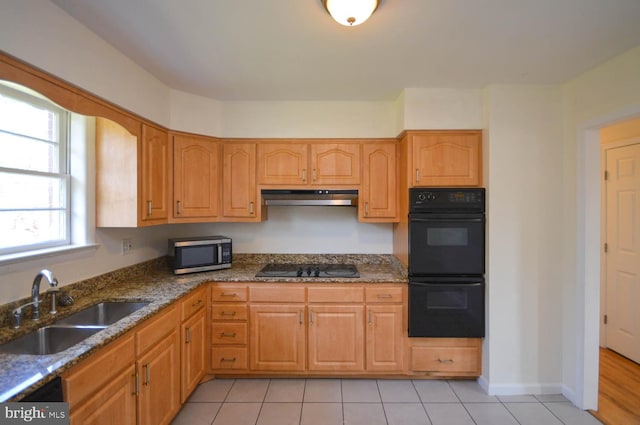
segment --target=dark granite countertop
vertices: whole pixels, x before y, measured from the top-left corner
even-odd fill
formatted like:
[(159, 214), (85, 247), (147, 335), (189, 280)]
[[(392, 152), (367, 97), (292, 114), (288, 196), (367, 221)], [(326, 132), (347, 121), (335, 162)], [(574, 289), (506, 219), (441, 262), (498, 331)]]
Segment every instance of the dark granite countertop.
[[(81, 342), (59, 353), (51, 355), (26, 355), (0, 354), (0, 402), (15, 401), (64, 372), (99, 349), (159, 312), (196, 288), (208, 282), (293, 282), (325, 283), (408, 283), (406, 270), (392, 255), (272, 254), (235, 254), (231, 268), (217, 271), (197, 273), (177, 276), (172, 274), (165, 257), (72, 284), (60, 288), (73, 296), (76, 301), (73, 306), (60, 308), (55, 318), (49, 315), (46, 308), (41, 308), (42, 318), (34, 323), (29, 319), (30, 309), (26, 309), (22, 329), (14, 330), (10, 325), (11, 310), (28, 301), (24, 299), (0, 306), (0, 343), (13, 339), (99, 302), (122, 300), (148, 301), (150, 304)], [(360, 272), (360, 278), (316, 278), (312, 279), (288, 278), (258, 278), (254, 276), (266, 263), (354, 263)], [(50, 300), (45, 297), (45, 307)], [(25, 287), (25, 293), (31, 288)]]

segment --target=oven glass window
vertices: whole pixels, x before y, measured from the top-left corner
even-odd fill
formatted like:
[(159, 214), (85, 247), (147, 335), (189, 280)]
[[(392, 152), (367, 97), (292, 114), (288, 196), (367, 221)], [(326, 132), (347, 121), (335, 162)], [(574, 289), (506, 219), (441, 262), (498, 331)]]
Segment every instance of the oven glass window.
[(215, 246), (211, 245), (201, 245), (203, 246), (181, 247), (181, 265), (183, 268), (190, 267), (213, 264), (217, 263)]
[(434, 291), (430, 292), (426, 300), (427, 308), (429, 309), (454, 310), (463, 310), (468, 308), (468, 304), (467, 293), (464, 291), (457, 290), (445, 291)]
[(429, 246), (464, 246), (468, 245), (468, 229), (463, 227), (451, 227), (449, 228), (429, 228), (427, 234), (427, 242)]

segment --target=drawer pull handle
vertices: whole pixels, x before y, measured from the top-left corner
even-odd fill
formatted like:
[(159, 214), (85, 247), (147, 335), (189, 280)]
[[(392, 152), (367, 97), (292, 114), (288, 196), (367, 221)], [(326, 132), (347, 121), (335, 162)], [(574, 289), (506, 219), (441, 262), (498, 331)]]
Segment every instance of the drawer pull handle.
[(303, 311), (300, 311), (299, 314), (299, 324), (301, 324), (302, 326), (303, 322)]
[(186, 328), (186, 341), (185, 341), (187, 344), (191, 342), (191, 332), (190, 328)]
[(220, 336), (223, 337), (229, 337), (233, 338), (236, 337), (236, 333), (234, 332), (231, 333), (221, 332)]
[(449, 364), (454, 363), (454, 360), (452, 359), (438, 359), (439, 362), (445, 364)]
[(196, 302), (197, 303), (192, 304), (192, 308), (194, 308), (199, 306), (203, 303), (203, 299), (202, 301), (201, 299)]
[(178, 200), (177, 203), (177, 215), (180, 215), (181, 213), (181, 201)]
[(369, 310), (369, 313), (368, 318), (369, 316), (368, 324), (371, 325), (373, 324), (372, 310)]
[(309, 325), (313, 325), (314, 321), (313, 320), (313, 313), (310, 309), (309, 314)]
[(233, 297), (237, 296), (237, 293), (228, 293), (222, 292), (221, 295), (223, 297)]
[(377, 298), (382, 299), (389, 299), (394, 297), (390, 294), (379, 294), (378, 293)]
[(235, 311), (229, 312), (223, 311), (219, 314), (222, 316), (235, 316), (236, 314), (236, 312)]
[(221, 362), (234, 362), (236, 361), (236, 357), (229, 358), (223, 357), (221, 358)]
[(416, 182), (419, 182), (420, 180), (420, 170), (418, 169), (416, 169)]

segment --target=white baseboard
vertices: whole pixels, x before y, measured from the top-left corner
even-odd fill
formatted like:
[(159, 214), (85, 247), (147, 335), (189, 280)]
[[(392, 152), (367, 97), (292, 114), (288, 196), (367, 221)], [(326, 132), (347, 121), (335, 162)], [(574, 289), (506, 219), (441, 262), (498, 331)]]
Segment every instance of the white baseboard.
[(521, 383), (499, 384), (489, 384), (484, 377), (480, 377), (478, 381), (481, 386), (488, 394), (493, 396), (508, 395), (533, 395), (556, 394), (562, 394), (570, 400), (574, 401), (570, 398), (564, 392), (573, 394), (570, 390), (560, 383)]

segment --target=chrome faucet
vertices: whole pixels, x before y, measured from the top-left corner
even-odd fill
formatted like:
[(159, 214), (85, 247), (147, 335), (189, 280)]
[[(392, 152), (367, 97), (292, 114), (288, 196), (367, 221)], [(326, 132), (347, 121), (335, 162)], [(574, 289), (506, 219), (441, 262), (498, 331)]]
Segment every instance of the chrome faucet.
[(50, 314), (56, 314), (56, 295), (59, 290), (57, 279), (53, 276), (52, 272), (46, 269), (42, 269), (36, 276), (32, 284), (31, 293), (31, 301), (18, 307), (12, 312), (14, 324), (14, 328), (18, 328), (21, 326), (22, 318), (22, 309), (30, 305), (32, 306), (32, 318), (34, 321), (40, 319), (40, 310), (39, 305), (41, 301), (40, 298), (40, 284), (43, 277), (48, 281), (50, 288), (46, 291), (51, 294), (51, 303)]
[(51, 305), (50, 314), (56, 314), (56, 293), (58, 290), (58, 282), (50, 270), (43, 269), (35, 277), (32, 285), (31, 292), (33, 307), (32, 320), (38, 320), (40, 316), (39, 305), (40, 301), (39, 297), (40, 287), (40, 283), (43, 277), (45, 277), (49, 284), (50, 288), (47, 292), (51, 292)]

